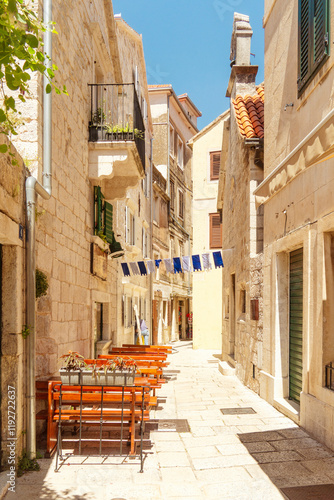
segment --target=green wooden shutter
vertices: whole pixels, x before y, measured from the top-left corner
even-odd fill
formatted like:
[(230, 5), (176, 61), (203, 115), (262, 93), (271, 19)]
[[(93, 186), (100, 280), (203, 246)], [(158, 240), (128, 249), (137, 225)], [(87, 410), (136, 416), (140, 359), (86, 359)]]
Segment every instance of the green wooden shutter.
[(299, 0), (299, 60), (298, 83), (298, 92), (302, 92), (315, 73), (328, 56), (329, 52), (329, 0)]
[(106, 239), (109, 244), (112, 244), (114, 240), (113, 225), (113, 206), (109, 203), (105, 201), (104, 206), (104, 221), (105, 233)]
[(314, 0), (314, 45), (313, 62), (318, 65), (328, 53), (328, 29), (327, 8), (328, 4), (327, 0)]
[(99, 232), (103, 232), (104, 227), (103, 216), (103, 198), (104, 198), (102, 194), (101, 189), (99, 186), (95, 186), (94, 189), (94, 203), (95, 207), (94, 214), (94, 220), (95, 218), (94, 224), (95, 234), (98, 234)]
[(303, 250), (302, 248), (290, 253), (290, 297), (289, 301), (290, 305), (289, 320), (289, 398), (300, 403), (300, 394), (302, 390), (302, 369), (303, 327)]

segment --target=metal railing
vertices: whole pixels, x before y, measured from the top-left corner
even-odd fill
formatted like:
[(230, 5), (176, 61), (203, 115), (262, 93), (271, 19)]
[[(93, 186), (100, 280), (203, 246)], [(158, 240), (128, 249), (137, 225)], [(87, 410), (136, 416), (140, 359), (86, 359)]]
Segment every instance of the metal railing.
[(145, 127), (141, 108), (136, 90), (134, 84), (89, 84), (91, 95), (91, 102), (89, 128), (89, 140), (93, 142), (102, 141), (134, 141), (136, 145), (144, 170), (145, 168)]
[(329, 389), (334, 391), (334, 369), (333, 362), (330, 362), (329, 364), (325, 366), (325, 379), (326, 387)]

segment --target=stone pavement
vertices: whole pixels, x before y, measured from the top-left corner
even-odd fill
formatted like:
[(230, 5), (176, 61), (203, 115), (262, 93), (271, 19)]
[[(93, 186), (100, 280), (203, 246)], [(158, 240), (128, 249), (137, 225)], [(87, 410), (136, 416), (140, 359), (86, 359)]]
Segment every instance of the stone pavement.
[[(172, 500), (180, 499), (271, 500), (296, 497), (285, 496), (281, 489), (307, 485), (334, 484), (334, 453), (321, 445), (300, 428), (239, 382), (237, 378), (224, 376), (218, 370), (218, 352), (193, 349), (190, 341), (174, 343), (175, 352), (168, 357), (171, 363), (166, 371), (169, 381), (158, 392), (159, 408), (152, 412), (152, 418), (159, 421), (149, 425), (146, 435), (153, 447), (145, 449), (144, 473), (139, 473), (139, 461), (126, 459), (124, 463), (115, 465), (115, 457), (109, 458), (103, 465), (100, 458), (92, 457), (71, 459), (71, 465), (63, 465), (58, 473), (54, 472), (54, 458), (40, 460), (41, 471), (28, 473), (16, 481), (16, 494), (8, 492), (5, 498), (32, 500), (40, 499), (97, 500)], [(179, 425), (187, 421), (189, 429), (176, 427), (175, 419)], [(231, 414), (223, 414), (221, 409), (234, 409)], [(241, 414), (246, 408), (252, 408), (252, 413)], [(311, 496), (328, 500), (333, 496)], [(300, 499), (308, 498), (305, 494)]]

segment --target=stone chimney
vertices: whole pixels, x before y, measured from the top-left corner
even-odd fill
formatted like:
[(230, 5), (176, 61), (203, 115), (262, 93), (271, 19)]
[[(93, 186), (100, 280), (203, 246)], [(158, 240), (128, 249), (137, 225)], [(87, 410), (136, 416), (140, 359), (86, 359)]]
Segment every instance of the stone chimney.
[(231, 40), (230, 58), (232, 70), (226, 96), (234, 98), (236, 94), (244, 95), (248, 93), (251, 94), (255, 92), (255, 78), (257, 73), (258, 67), (250, 64), (251, 40), (253, 33), (249, 20), (249, 16), (238, 13), (234, 13), (233, 30)]

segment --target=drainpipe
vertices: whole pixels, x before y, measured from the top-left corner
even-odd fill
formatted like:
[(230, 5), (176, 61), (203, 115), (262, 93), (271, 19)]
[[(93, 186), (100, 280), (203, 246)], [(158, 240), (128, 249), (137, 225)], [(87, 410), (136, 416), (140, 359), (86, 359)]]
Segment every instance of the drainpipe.
[[(150, 244), (150, 259), (153, 260), (153, 139), (151, 136), (150, 141), (150, 201), (151, 199), (150, 208), (150, 227), (151, 231)], [(153, 272), (150, 275), (150, 300), (151, 322), (150, 335), (151, 339), (150, 342), (152, 345), (153, 335), (153, 300), (154, 296), (153, 291)]]
[[(45, 75), (43, 81), (43, 172), (42, 176), (43, 182), (43, 187), (34, 176), (28, 177), (26, 181), (26, 201), (27, 223), (26, 237), (27, 275), (27, 294), (26, 305), (27, 311), (26, 315), (30, 333), (27, 339), (27, 451), (30, 458), (36, 458), (36, 406), (35, 383), (35, 355), (36, 334), (35, 329), (36, 325), (35, 304), (35, 230), (35, 214), (36, 194), (40, 195), (44, 199), (49, 199), (51, 195), (51, 94), (46, 94), (45, 89), (48, 81)], [(43, 11), (43, 20), (46, 25), (51, 22), (52, 0), (44, 0)], [(45, 53), (51, 57), (52, 49), (52, 35), (50, 31), (46, 31), (44, 35), (44, 47)], [(45, 60), (45, 66), (51, 68), (52, 64), (51, 60)]]

